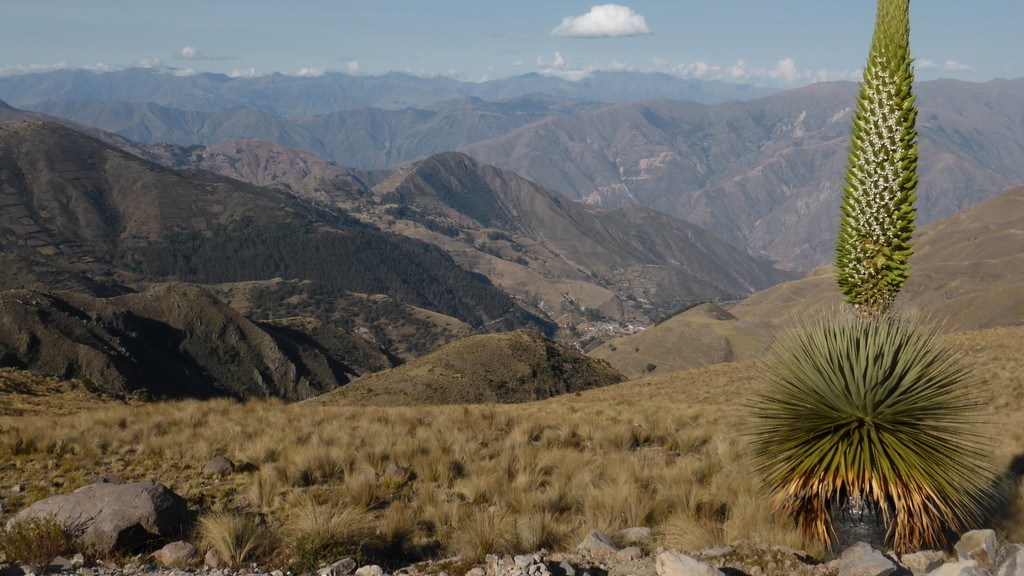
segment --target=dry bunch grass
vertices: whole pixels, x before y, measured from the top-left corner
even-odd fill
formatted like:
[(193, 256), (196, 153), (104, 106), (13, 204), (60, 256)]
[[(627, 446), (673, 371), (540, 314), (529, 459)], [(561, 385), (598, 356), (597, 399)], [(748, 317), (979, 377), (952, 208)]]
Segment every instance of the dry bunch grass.
[[(157, 479), (202, 507), (233, 510), (247, 518), (264, 513), (268, 525), (280, 525), (283, 542), (303, 532), (303, 512), (346, 511), (360, 536), (341, 538), (339, 528), (329, 530), (339, 541), (362, 542), (361, 554), (412, 560), (425, 556), (477, 555), (486, 547), (519, 550), (572, 548), (592, 528), (613, 531), (635, 525), (651, 526), (662, 545), (691, 550), (741, 539), (821, 552), (773, 514), (750, 464), (747, 441), (741, 433), (749, 416), (737, 407), (760, 387), (754, 363), (736, 363), (665, 375), (530, 404), (401, 408), (332, 407), (221, 400), (104, 407), (57, 418), (0, 417), (0, 457), (12, 464), (0, 471), (0, 485), (26, 484), (25, 494), (4, 496), (3, 509), (9, 512), (51, 493), (69, 491), (99, 475), (115, 475), (127, 481)], [(1000, 444), (993, 446), (996, 464), (1005, 469), (1024, 452), (1024, 368), (1020, 363), (1023, 329), (959, 335), (983, 376), (1002, 392), (990, 406)], [(1024, 542), (1024, 499), (1018, 482), (1006, 481), (1009, 514), (996, 525), (1004, 539)], [(220, 478), (203, 477), (200, 470), (214, 453), (252, 464), (254, 469)], [(40, 477), (50, 478), (52, 485), (40, 486)], [(386, 474), (393, 464), (401, 473)]]

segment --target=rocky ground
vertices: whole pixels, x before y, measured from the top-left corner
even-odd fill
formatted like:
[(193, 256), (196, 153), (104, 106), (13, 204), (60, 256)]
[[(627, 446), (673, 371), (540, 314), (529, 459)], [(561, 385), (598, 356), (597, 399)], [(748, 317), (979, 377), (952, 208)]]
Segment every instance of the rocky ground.
[[(594, 531), (571, 553), (540, 553), (511, 556), (487, 555), (483, 563), (475, 564), (456, 558), (415, 564), (388, 574), (376, 565), (360, 566), (352, 558), (344, 558), (319, 570), (316, 576), (742, 576), (794, 575), (805, 576), (1014, 576), (1024, 574), (1024, 544), (998, 544), (992, 530), (977, 530), (965, 534), (957, 543), (952, 554), (935, 551), (916, 552), (898, 557), (864, 543), (854, 544), (830, 562), (815, 562), (799, 551), (784, 548), (738, 543), (706, 549), (690, 555), (674, 550), (645, 551), (641, 546), (631, 545), (620, 547), (600, 531)], [(30, 566), (17, 563), (0, 564), (0, 576), (30, 576), (48, 573), (87, 576), (239, 576), (264, 574), (256, 565), (236, 569), (221, 567), (217, 553), (209, 554), (203, 559), (192, 544), (175, 542), (148, 556), (139, 555), (121, 566), (85, 562), (81, 555), (68, 559), (58, 557), (45, 566)], [(641, 528), (624, 537), (620, 531), (615, 540), (641, 544), (650, 534)], [(292, 576), (286, 572), (273, 570), (267, 576)]]

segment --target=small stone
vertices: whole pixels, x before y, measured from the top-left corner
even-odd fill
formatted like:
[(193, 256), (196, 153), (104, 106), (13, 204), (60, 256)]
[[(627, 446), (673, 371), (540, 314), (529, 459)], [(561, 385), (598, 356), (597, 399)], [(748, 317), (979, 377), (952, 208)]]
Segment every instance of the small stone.
[(914, 576), (923, 576), (933, 571), (943, 564), (946, 555), (942, 551), (929, 550), (905, 554), (900, 557), (900, 562), (913, 573)]
[(320, 576), (352, 576), (355, 572), (357, 565), (356, 561), (351, 558), (344, 558), (324, 568), (319, 569), (317, 573)]
[(641, 527), (633, 527), (620, 530), (611, 536), (611, 541), (616, 545), (622, 548), (633, 546), (643, 549), (647, 549), (650, 545), (653, 539), (653, 534), (651, 528)]
[(655, 568), (657, 576), (724, 576), (723, 572), (709, 565), (700, 562), (689, 556), (673, 550), (669, 550), (658, 554), (655, 561)]
[(616, 552), (620, 549), (604, 533), (599, 530), (592, 530), (576, 548), (579, 552), (596, 556), (605, 556)]
[(486, 570), (483, 567), (477, 566), (468, 571), (465, 576), (486, 576), (487, 574)]
[(970, 560), (953, 563), (948, 563), (944, 564), (929, 574), (928, 576), (991, 576), (990, 572), (980, 567), (977, 561)]
[(519, 567), (526, 568), (530, 566), (535, 563), (535, 558), (531, 555), (518, 555), (513, 558), (514, 563)]
[(749, 575), (752, 576), (763, 576), (764, 572), (764, 570), (759, 566), (753, 566), (749, 571)]
[(986, 570), (990, 570), (994, 567), (997, 549), (997, 542), (994, 530), (975, 530), (965, 533), (954, 547), (960, 561), (972, 560), (976, 561), (980, 567)]
[(203, 475), (224, 477), (234, 472), (235, 466), (233, 462), (225, 456), (217, 456), (207, 463), (202, 470)]
[(285, 574), (282, 570), (278, 569), (277, 570), (273, 570), (270, 574), (270, 576), (285, 576)]
[(996, 564), (993, 572), (995, 576), (1017, 576), (1024, 575), (1024, 544), (1007, 544), (1000, 547), (996, 559)]
[(638, 546), (628, 546), (616, 552), (616, 557), (620, 560), (635, 560), (639, 559), (643, 556), (643, 552)]
[(382, 568), (378, 565), (367, 565), (361, 567), (355, 571), (355, 576), (382, 576), (384, 572)]
[(573, 566), (567, 562), (563, 561), (558, 564), (558, 568), (562, 570), (566, 576), (577, 576), (577, 572)]
[(79, 552), (72, 556), (71, 560), (72, 564), (75, 568), (80, 568), (84, 567), (86, 561), (84, 555)]
[(184, 567), (191, 566), (198, 563), (199, 559), (199, 552), (193, 544), (182, 541), (176, 541), (168, 544), (156, 552), (153, 553), (153, 557), (160, 566), (167, 567)]
[(62, 556), (57, 556), (48, 563), (44, 572), (55, 572), (72, 571), (74, 568), (73, 564), (71, 560)]
[(219, 551), (214, 548), (209, 549), (204, 558), (204, 563), (207, 568), (217, 569), (224, 568), (227, 564), (226, 560), (222, 556)]
[(718, 546), (710, 548), (701, 551), (700, 555), (704, 557), (719, 557), (724, 556), (733, 552), (735, 548), (728, 546)]
[(839, 576), (887, 576), (897, 570), (896, 564), (867, 543), (861, 542), (852, 546), (843, 552), (839, 562)]
[(20, 483), (18, 483), (11, 487), (10, 492), (17, 494), (23, 493), (26, 489), (24, 484)]

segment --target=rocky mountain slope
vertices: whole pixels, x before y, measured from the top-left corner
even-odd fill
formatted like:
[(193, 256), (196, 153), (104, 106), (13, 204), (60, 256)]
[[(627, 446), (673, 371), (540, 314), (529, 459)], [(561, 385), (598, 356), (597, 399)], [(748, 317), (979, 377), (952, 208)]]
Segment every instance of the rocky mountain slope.
[(74, 292), (44, 292), (21, 290), (0, 292), (0, 365), (68, 379), (80, 379), (97, 391), (124, 393), (144, 391), (151, 396), (168, 398), (220, 396), (297, 399), (312, 397), (342, 385), (359, 375), (391, 367), (394, 363), (382, 350), (363, 339), (337, 331), (319, 332), (304, 324), (255, 324), (201, 288), (182, 285), (158, 285), (141, 292), (108, 298), (98, 298)]
[(602, 210), (575, 203), (550, 190), (541, 188), (513, 173), (482, 164), (460, 153), (445, 153), (405, 166), (369, 192), (375, 206), (354, 210), (361, 213), (384, 211), (390, 228), (437, 243), (470, 269), (485, 274), (497, 285), (557, 318), (567, 313), (590, 310), (615, 321), (645, 323), (697, 301), (712, 299), (735, 299), (783, 280), (786, 276), (695, 226), (642, 207)]
[(279, 190), (249, 186), (205, 172), (176, 172), (141, 160), (58, 124), (29, 122), (0, 127), (0, 224), (0, 245), (6, 251), (35, 261), (76, 263), (96, 275), (110, 275), (137, 280), (179, 280), (207, 283), (268, 279), (278, 276), (313, 280), (336, 292), (382, 293), (459, 318), (475, 326), (507, 320), (533, 322), (506, 295), (465, 272), (441, 252), (425, 244), (388, 234), (360, 223), (340, 210), (314, 205)]
[[(552, 118), (521, 128), (502, 137), (463, 149), (476, 159), (505, 168), (569, 196), (604, 206), (643, 204), (715, 231), (722, 238), (790, 269), (805, 270), (830, 261), (848, 143), (850, 116), (857, 91), (854, 83), (821, 83), (755, 100), (706, 106), (687, 102), (653, 101)], [(918, 217), (926, 224), (1024, 182), (1024, 96), (1024, 79), (977, 84), (949, 81), (924, 82), (917, 85), (921, 160)]]
[[(400, 334), (411, 343), (403, 349), (423, 351), (455, 338), (462, 331), (489, 331), (531, 326), (553, 332), (552, 324), (520, 308), (511, 297), (464, 270), (437, 248), (362, 224), (339, 209), (307, 201), (286, 190), (255, 187), (201, 171), (175, 171), (139, 159), (63, 125), (32, 121), (0, 125), (0, 257), (11, 266), (3, 281), (6, 323), (0, 354), (6, 364), (67, 378), (86, 378), (107, 390), (147, 389), (159, 395), (211, 395), (307, 397), (339, 385), (352, 376), (392, 365), (396, 358), (364, 349), (376, 335)], [(176, 290), (163, 297), (166, 305), (152, 310), (150, 282), (181, 281), (208, 284), (267, 281), (279, 277), (302, 283), (302, 293), (291, 294), (291, 316), (345, 317), (350, 334), (364, 330), (361, 338), (336, 334), (302, 320), (257, 325), (217, 302), (205, 289)], [(242, 333), (236, 346), (221, 339)], [(348, 308), (326, 305), (344, 301)]]
[[(937, 323), (947, 332), (991, 327), (1024, 325), (1024, 187), (1017, 187), (958, 213), (917, 230), (909, 279), (896, 304), (903, 313)], [(636, 377), (647, 363), (677, 369), (759, 356), (769, 347), (772, 334), (819, 314), (841, 309), (842, 303), (833, 268), (822, 267), (795, 281), (783, 283), (757, 293), (728, 308), (711, 315), (707, 309), (686, 312), (634, 336), (613, 339), (590, 353), (606, 360), (625, 374)], [(710, 346), (710, 353), (690, 354), (694, 347), (701, 349)]]

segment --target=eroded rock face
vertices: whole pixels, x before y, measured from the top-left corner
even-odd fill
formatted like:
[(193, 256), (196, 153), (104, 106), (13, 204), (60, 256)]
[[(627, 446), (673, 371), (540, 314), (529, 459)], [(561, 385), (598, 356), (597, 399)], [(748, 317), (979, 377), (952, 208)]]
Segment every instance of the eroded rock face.
[(101, 552), (136, 549), (154, 540), (174, 538), (180, 534), (187, 517), (187, 508), (185, 500), (161, 484), (149, 482), (129, 484), (90, 484), (68, 494), (60, 494), (39, 501), (18, 513), (7, 525), (32, 518), (51, 518), (72, 528), (76, 539), (82, 546)]

